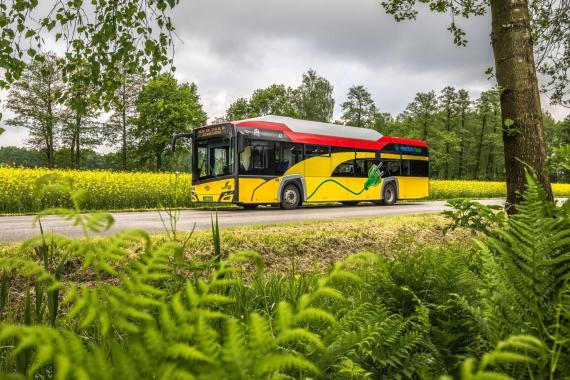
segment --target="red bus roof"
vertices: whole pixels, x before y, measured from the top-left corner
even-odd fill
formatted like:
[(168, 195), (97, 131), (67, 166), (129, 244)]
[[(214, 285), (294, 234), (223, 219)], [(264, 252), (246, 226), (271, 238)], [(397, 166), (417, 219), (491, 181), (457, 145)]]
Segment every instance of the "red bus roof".
[(375, 130), (328, 123), (302, 120), (286, 117), (269, 115), (255, 118), (232, 122), (236, 126), (269, 130), (282, 131), (292, 142), (353, 148), (371, 150), (380, 150), (388, 144), (400, 144), (421, 147), (427, 147), (427, 141), (407, 139), (385, 136)]

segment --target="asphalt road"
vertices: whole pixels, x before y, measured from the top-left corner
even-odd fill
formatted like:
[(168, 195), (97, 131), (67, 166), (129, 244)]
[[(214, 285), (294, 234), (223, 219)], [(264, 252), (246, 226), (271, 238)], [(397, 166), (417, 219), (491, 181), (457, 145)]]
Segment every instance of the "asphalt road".
[[(262, 208), (254, 210), (245, 210), (238, 208), (231, 208), (218, 211), (218, 218), (220, 227), (289, 223), (319, 220), (332, 220), (340, 218), (360, 218), (427, 213), (439, 213), (445, 209), (445, 201), (431, 201), (427, 202), (410, 202), (400, 203), (393, 206), (380, 206), (365, 204), (351, 207), (343, 206), (312, 206), (290, 211), (273, 208)], [(141, 228), (149, 232), (160, 232), (164, 231), (158, 211), (145, 211), (143, 212), (132, 212), (112, 213), (115, 221), (111, 229), (103, 233), (107, 235), (129, 228)], [(1, 216), (0, 221), (0, 242), (20, 241), (39, 234), (39, 226), (33, 226), (34, 216)], [(180, 231), (191, 230), (195, 224), (197, 229), (211, 229), (211, 216), (213, 212), (209, 210), (194, 209), (181, 211), (178, 227)], [(71, 223), (55, 216), (42, 217), (42, 224), (44, 231), (57, 233), (72, 237), (83, 235), (80, 228), (72, 226)], [(502, 200), (480, 200), (484, 204), (503, 204)]]

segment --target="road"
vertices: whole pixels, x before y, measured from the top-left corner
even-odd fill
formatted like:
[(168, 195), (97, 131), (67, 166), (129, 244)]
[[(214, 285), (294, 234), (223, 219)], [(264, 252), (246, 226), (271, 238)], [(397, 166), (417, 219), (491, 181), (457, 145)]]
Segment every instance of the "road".
[[(342, 218), (361, 218), (429, 213), (439, 213), (445, 209), (445, 201), (427, 201), (425, 202), (410, 202), (400, 203), (393, 206), (378, 206), (366, 204), (351, 207), (343, 206), (314, 206), (293, 210), (284, 210), (273, 208), (262, 208), (254, 210), (245, 210), (238, 208), (231, 208), (218, 211), (219, 227), (289, 223), (320, 220), (332, 220)], [(130, 228), (141, 228), (149, 232), (163, 232), (163, 227), (158, 211), (145, 211), (143, 212), (132, 212), (112, 213), (115, 221), (111, 229), (102, 234), (109, 235)], [(30, 216), (0, 216), (0, 242), (7, 242), (20, 241), (39, 234), (39, 226), (33, 226), (34, 215)], [(177, 230), (191, 230), (195, 223), (197, 229), (209, 229), (211, 225), (211, 219), (212, 211), (208, 210), (193, 209), (181, 211)], [(71, 237), (81, 236), (82, 232), (79, 227), (75, 227), (69, 222), (55, 216), (42, 217), (42, 223), (44, 231), (57, 233)], [(503, 204), (502, 200), (479, 200), (484, 204)]]

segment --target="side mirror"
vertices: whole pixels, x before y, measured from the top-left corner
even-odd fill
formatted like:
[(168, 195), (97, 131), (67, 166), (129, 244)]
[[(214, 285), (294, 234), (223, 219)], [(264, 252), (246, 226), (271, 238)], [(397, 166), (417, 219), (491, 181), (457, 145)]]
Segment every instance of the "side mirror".
[(174, 133), (172, 139), (172, 144), (171, 146), (172, 152), (175, 152), (176, 148), (176, 143), (177, 139), (182, 138), (192, 138), (194, 134), (190, 133), (186, 133), (178, 134)]

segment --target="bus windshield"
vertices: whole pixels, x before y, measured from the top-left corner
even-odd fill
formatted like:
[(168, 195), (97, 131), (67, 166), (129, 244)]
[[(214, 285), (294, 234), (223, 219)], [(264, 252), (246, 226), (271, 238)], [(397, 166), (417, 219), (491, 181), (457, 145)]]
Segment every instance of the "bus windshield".
[(234, 167), (233, 147), (228, 138), (219, 138), (217, 139), (197, 141), (196, 150), (196, 160), (195, 175), (200, 179), (217, 178), (215, 177), (232, 175)]

